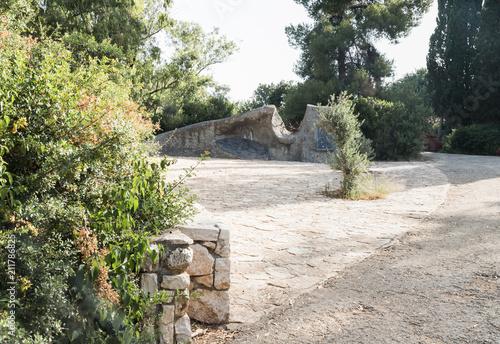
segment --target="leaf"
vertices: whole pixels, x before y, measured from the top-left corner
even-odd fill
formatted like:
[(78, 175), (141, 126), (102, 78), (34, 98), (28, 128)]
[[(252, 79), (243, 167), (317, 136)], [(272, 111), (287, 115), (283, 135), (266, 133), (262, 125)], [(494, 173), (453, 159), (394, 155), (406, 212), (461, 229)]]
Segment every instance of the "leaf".
[(74, 341), (81, 335), (79, 331), (77, 330), (73, 330), (73, 331), (70, 338), (71, 338), (71, 341)]

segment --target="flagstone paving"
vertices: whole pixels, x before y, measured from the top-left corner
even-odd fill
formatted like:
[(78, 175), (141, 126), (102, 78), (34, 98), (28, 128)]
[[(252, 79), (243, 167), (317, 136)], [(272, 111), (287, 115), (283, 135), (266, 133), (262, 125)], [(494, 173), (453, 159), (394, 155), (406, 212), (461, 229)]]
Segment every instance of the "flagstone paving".
[[(409, 230), (432, 213), (444, 202), (449, 185), (446, 176), (436, 168), (424, 162), (378, 163), (370, 168), (375, 174), (387, 176), (398, 186), (398, 190), (382, 200), (368, 201), (350, 201), (328, 198), (320, 194), (328, 183), (333, 190), (338, 187), (342, 177), (341, 172), (332, 172), (326, 164), (248, 160), (209, 159), (198, 168), (195, 177), (190, 179), (187, 184), (191, 191), (198, 195), (198, 202), (219, 219), (231, 226), (231, 323), (252, 323), (278, 305), (292, 303), (303, 293), (316, 287), (349, 265), (359, 262), (381, 247), (390, 247), (391, 240)], [(186, 167), (195, 164), (196, 159), (179, 158), (178, 163), (172, 166), (169, 178), (174, 178)]]

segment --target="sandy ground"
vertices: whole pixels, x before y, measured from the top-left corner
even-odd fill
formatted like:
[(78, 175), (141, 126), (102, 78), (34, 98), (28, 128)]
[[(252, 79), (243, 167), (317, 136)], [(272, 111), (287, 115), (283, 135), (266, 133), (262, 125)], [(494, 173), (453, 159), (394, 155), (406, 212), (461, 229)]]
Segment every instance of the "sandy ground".
[(233, 343), (463, 343), (500, 343), (500, 158), (437, 154), (426, 154), (429, 163), (444, 173), (451, 184), (445, 201), (438, 209), (406, 233), (396, 238), (359, 263), (351, 265), (313, 290), (303, 294), (291, 304), (281, 305), (255, 323), (242, 326), (234, 335)]

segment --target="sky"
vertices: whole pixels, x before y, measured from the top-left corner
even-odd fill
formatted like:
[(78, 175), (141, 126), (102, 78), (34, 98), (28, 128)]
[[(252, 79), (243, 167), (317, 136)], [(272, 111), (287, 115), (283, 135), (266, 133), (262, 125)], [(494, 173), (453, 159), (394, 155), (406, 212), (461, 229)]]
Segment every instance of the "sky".
[[(218, 27), (221, 33), (238, 45), (239, 49), (227, 62), (212, 67), (211, 72), (217, 82), (230, 87), (229, 97), (234, 101), (249, 99), (259, 84), (278, 83), (282, 80), (302, 80), (293, 72), (295, 62), (300, 58), (300, 51), (289, 47), (285, 27), (292, 24), (312, 23), (304, 8), (291, 0), (175, 0), (171, 13), (174, 19), (199, 23), (206, 32)], [(395, 79), (403, 76), (425, 66), (429, 39), (435, 27), (437, 12), (437, 1), (434, 1), (432, 8), (423, 18), (419, 27), (415, 28), (407, 38), (402, 39), (397, 46), (386, 42), (377, 42), (376, 47), (390, 59), (394, 60)]]

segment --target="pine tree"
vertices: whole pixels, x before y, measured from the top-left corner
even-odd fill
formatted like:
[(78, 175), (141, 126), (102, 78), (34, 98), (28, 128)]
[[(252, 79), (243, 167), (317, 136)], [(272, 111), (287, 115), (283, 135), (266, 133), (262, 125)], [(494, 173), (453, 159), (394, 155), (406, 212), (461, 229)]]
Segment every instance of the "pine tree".
[(287, 27), (287, 34), (291, 45), (302, 50), (302, 56), (296, 67), (296, 73), (307, 80), (318, 80), (324, 83), (334, 80), (338, 81), (340, 90), (347, 90), (351, 93), (372, 96), (380, 90), (382, 79), (392, 74), (392, 66), (390, 61), (375, 48), (374, 41), (379, 38), (386, 38), (394, 42), (408, 34), (411, 29), (417, 25), (422, 14), (427, 11), (432, 1), (428, 0), (398, 1), (364, 0), (341, 1), (321, 0), (294, 0), (299, 4), (303, 5), (315, 21), (314, 25), (301, 25)]
[(476, 73), (475, 78), (475, 95), (477, 99), (477, 106), (474, 115), (475, 122), (500, 122), (500, 21), (500, 2), (496, 0), (486, 0), (484, 6), (480, 19), (480, 28), (477, 39), (477, 43), (478, 53), (475, 62)]

